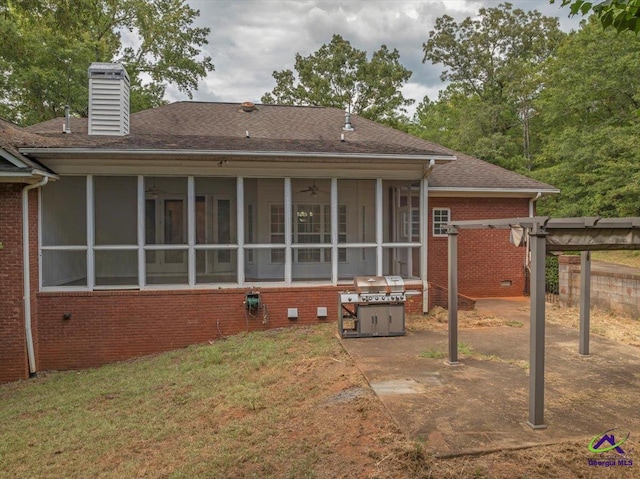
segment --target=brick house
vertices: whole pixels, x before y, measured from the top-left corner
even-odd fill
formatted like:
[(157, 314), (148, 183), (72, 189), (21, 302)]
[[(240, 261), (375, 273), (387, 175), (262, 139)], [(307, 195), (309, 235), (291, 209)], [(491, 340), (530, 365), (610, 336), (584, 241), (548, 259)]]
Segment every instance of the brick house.
[[(23, 129), (2, 121), (0, 156), (0, 382), (24, 378), (34, 371), (89, 367), (202, 342), (242, 331), (334, 320), (337, 316), (337, 291), (348, 289), (355, 275), (401, 275), (409, 288), (421, 291), (408, 306), (412, 311), (426, 311), (440, 302), (447, 282), (447, 240), (444, 224), (450, 220), (529, 216), (539, 196), (558, 192), (553, 187), (335, 108), (219, 103), (180, 102), (128, 115), (128, 76), (120, 65), (93, 64), (90, 69), (89, 118), (56, 119)], [(473, 231), (460, 240), (459, 292), (470, 297), (522, 295), (525, 287), (525, 250), (508, 245), (508, 231)], [(247, 313), (244, 304), (247, 292), (259, 292), (264, 309), (259, 317)], [(295, 322), (287, 318), (288, 308), (299, 309)]]

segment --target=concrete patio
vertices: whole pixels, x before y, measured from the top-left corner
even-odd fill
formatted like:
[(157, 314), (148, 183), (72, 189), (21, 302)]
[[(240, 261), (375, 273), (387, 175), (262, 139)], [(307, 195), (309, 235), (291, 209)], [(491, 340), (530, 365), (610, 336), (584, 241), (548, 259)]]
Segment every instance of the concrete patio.
[(533, 430), (526, 423), (528, 411), (529, 306), (528, 298), (478, 300), (476, 309), (507, 320), (513, 326), (503, 326), (460, 329), (459, 340), (469, 351), (460, 351), (460, 366), (448, 366), (444, 357), (426, 358), (423, 353), (445, 352), (447, 348), (447, 331), (409, 331), (401, 337), (363, 338), (341, 339), (343, 345), (400, 428), (408, 436), (423, 441), (427, 449), (441, 456), (448, 456), (572, 441), (584, 441), (585, 453), (590, 440), (595, 436), (613, 428), (619, 428), (619, 434), (630, 432), (629, 444), (640, 444), (640, 399), (640, 348), (622, 344), (591, 334), (591, 357), (581, 357), (578, 353), (578, 330), (553, 324), (546, 324), (545, 405), (545, 429)]

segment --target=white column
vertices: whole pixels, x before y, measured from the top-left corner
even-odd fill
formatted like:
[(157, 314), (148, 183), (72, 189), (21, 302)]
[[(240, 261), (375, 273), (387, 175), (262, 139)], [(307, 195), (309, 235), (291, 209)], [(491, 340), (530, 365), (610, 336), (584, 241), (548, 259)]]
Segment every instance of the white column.
[(292, 260), (293, 258), (291, 244), (292, 246), (292, 200), (291, 177), (284, 178), (284, 217), (285, 225), (284, 223), (285, 241), (285, 270), (284, 274), (285, 284), (291, 284), (292, 280)]
[(95, 235), (95, 230), (94, 226), (95, 222), (95, 217), (93, 179), (93, 175), (88, 175), (86, 179), (86, 220), (87, 252), (86, 256), (87, 264), (87, 286), (89, 290), (93, 290), (95, 285), (95, 272), (94, 257)]
[(331, 280), (333, 285), (336, 285), (338, 281), (338, 224), (338, 183), (337, 178), (331, 178), (330, 196), (331, 195), (330, 201), (331, 217), (331, 246), (332, 255), (331, 253), (332, 263)]
[(188, 254), (188, 283), (191, 288), (196, 285), (196, 255), (194, 247), (195, 245), (196, 232), (195, 205), (195, 181), (193, 176), (188, 176), (187, 191), (187, 232)]
[(383, 272), (383, 249), (382, 245), (384, 237), (383, 232), (383, 184), (381, 178), (376, 178), (376, 199), (375, 197), (376, 204), (376, 276), (382, 276)]
[(237, 228), (237, 242), (238, 246), (237, 255), (237, 281), (239, 286), (243, 285), (245, 281), (245, 255), (244, 244), (245, 240), (244, 221), (244, 186), (243, 177), (237, 177), (236, 181), (237, 185), (236, 197), (237, 209), (237, 216), (236, 220)]
[(429, 299), (428, 294), (428, 242), (429, 226), (428, 187), (428, 179), (423, 178), (420, 182), (420, 213), (419, 217), (420, 223), (420, 241), (421, 245), (420, 250), (420, 276), (423, 286), (423, 314), (428, 312)]
[(145, 199), (144, 176), (138, 176), (137, 191), (137, 228), (138, 232), (137, 236), (138, 254), (138, 284), (140, 288), (144, 287), (146, 283), (146, 254), (144, 248), (146, 238), (145, 231)]
[[(408, 188), (407, 199), (408, 212), (407, 229), (407, 241), (412, 243), (413, 239), (413, 200), (412, 202), (413, 194), (413, 188), (410, 184)], [(413, 273), (413, 248), (407, 248), (407, 275), (412, 277)]]

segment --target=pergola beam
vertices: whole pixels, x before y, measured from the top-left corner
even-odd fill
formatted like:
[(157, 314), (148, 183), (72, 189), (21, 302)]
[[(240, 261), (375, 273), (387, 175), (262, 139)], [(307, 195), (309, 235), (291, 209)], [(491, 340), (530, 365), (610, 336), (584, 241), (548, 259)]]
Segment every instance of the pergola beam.
[(459, 229), (499, 229), (524, 228), (528, 230), (531, 253), (532, 273), (530, 299), (530, 360), (529, 417), (527, 423), (533, 429), (545, 428), (544, 417), (545, 315), (545, 259), (547, 251), (582, 251), (580, 339), (579, 351), (581, 355), (589, 355), (590, 251), (599, 250), (640, 250), (640, 217), (616, 218), (583, 217), (573, 218), (527, 217), (523, 218), (453, 221), (447, 222), (449, 254), (448, 260), (449, 350), (449, 364), (454, 365), (458, 364), (457, 342), (458, 338), (458, 267), (457, 262)]

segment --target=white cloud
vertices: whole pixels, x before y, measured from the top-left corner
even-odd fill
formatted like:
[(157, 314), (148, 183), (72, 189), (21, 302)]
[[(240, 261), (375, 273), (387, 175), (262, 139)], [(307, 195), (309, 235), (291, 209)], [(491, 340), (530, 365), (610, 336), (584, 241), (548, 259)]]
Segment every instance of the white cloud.
[[(445, 14), (461, 20), (468, 16), (475, 16), (481, 7), (494, 7), (503, 2), (496, 0), (413, 0), (360, 0), (348, 1), (326, 0), (282, 1), (248, 0), (186, 0), (193, 7), (200, 10), (199, 26), (209, 26), (211, 31), (205, 54), (212, 56), (216, 69), (201, 82), (193, 99), (202, 101), (259, 102), (260, 96), (274, 88), (273, 70), (293, 69), (296, 53), (306, 56), (316, 51), (336, 33), (341, 35), (355, 47), (371, 54), (385, 44), (391, 49), (398, 49), (402, 63), (413, 72), (411, 80), (402, 90), (405, 97), (416, 99), (416, 105), (426, 94), (433, 100), (444, 86), (439, 78), (441, 67), (422, 63), (423, 54), (422, 47), (437, 18)], [(561, 25), (566, 30), (577, 27), (578, 19), (567, 19), (568, 11), (549, 4), (547, 0), (512, 0), (513, 7), (528, 10), (537, 9), (546, 15), (561, 17)], [(185, 95), (170, 87), (167, 92), (169, 101), (185, 99)]]

